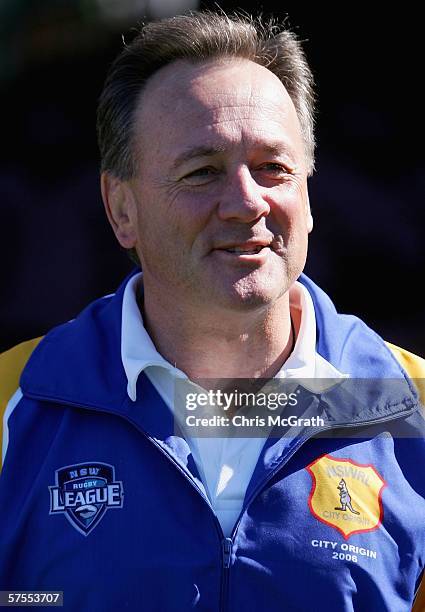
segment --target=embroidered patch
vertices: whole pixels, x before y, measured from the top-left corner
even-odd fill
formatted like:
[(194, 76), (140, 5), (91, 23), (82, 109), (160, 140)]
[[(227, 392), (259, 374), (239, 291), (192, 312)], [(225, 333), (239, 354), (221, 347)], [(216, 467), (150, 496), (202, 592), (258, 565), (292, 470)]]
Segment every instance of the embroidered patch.
[(347, 539), (353, 534), (372, 531), (378, 528), (383, 519), (382, 492), (386, 483), (371, 464), (361, 464), (349, 459), (336, 458), (328, 455), (324, 455), (310, 464), (307, 468), (312, 477), (313, 483), (308, 502), (312, 514), (320, 521), (336, 529)]
[(115, 470), (113, 466), (102, 462), (89, 462), (64, 467), (56, 470), (56, 486), (49, 486), (50, 494), (50, 514), (64, 514), (74, 528), (86, 536), (97, 526), (107, 510), (112, 508), (122, 508), (123, 502), (123, 487), (121, 481), (115, 481)]

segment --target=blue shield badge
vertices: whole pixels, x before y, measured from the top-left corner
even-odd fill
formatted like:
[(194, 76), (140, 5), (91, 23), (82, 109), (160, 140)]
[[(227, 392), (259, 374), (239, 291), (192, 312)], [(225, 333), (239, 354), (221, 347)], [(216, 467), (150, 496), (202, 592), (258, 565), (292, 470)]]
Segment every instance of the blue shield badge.
[(109, 508), (122, 508), (123, 502), (123, 487), (121, 481), (115, 481), (115, 471), (114, 466), (100, 462), (89, 462), (64, 467), (56, 470), (56, 486), (49, 486), (50, 494), (50, 514), (64, 514), (74, 528), (86, 536), (97, 526)]

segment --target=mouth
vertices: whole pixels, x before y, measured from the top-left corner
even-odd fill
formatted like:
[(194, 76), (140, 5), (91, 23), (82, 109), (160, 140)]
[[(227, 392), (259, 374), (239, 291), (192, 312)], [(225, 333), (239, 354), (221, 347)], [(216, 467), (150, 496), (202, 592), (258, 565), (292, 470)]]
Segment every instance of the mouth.
[(251, 239), (247, 241), (238, 243), (234, 242), (224, 243), (223, 245), (217, 246), (214, 250), (219, 253), (228, 254), (236, 258), (253, 258), (260, 255), (262, 257), (267, 254), (272, 250), (272, 241), (269, 239), (260, 239)]
[(254, 255), (260, 253), (263, 249), (268, 248), (264, 245), (257, 245), (259, 246), (249, 247), (231, 247), (223, 249), (218, 249), (230, 253), (240, 255)]
[(246, 245), (234, 245), (218, 248), (213, 251), (221, 260), (224, 264), (235, 265), (254, 266), (256, 267), (264, 265), (269, 261), (272, 250), (271, 245), (257, 244), (250, 244)]

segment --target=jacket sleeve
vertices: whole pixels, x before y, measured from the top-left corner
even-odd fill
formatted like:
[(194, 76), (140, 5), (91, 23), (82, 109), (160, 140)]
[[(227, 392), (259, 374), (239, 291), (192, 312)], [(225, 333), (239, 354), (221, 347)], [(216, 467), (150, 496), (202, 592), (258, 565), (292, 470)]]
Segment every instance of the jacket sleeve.
[(19, 387), (19, 382), (21, 374), (31, 354), (41, 339), (41, 337), (24, 342), (1, 354), (0, 355), (0, 445), (2, 452), (0, 455), (0, 469), (1, 467), (1, 459), (3, 455), (3, 449), (5, 418), (10, 401)]
[[(413, 381), (419, 393), (422, 405), (425, 406), (425, 360), (407, 351), (389, 343), (386, 344), (388, 346), (397, 360)], [(425, 574), (417, 592), (412, 612), (424, 612), (425, 608)]]

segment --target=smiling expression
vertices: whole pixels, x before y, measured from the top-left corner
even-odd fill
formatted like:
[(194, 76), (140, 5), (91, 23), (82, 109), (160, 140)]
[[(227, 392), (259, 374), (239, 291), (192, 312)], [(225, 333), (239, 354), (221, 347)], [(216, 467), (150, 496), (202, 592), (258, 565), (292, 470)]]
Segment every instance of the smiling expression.
[(269, 307), (285, 294), (301, 272), (305, 264), (308, 234), (312, 223), (308, 203), (305, 149), (295, 108), (285, 88), (275, 75), (265, 68), (248, 60), (231, 59), (198, 64), (179, 60), (159, 70), (150, 80), (141, 97), (135, 119), (135, 143), (138, 171), (128, 183), (134, 203), (131, 246), (135, 246), (143, 267), (145, 292), (159, 299), (199, 308), (238, 309)]

